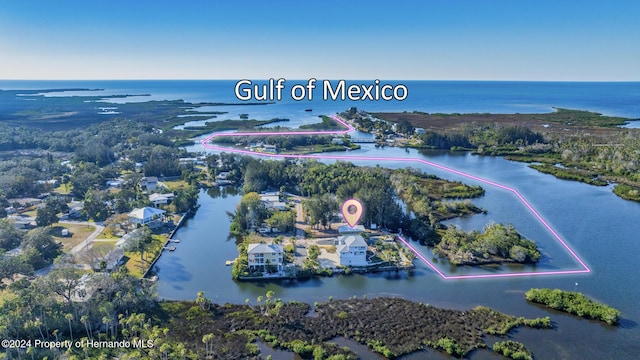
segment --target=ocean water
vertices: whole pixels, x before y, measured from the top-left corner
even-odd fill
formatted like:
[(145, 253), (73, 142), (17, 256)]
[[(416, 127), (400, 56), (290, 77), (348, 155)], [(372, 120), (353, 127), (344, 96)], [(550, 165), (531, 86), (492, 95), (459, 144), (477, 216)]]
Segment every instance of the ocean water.
[[(551, 111), (556, 107), (594, 111), (609, 115), (640, 119), (640, 82), (518, 82), (488, 81), (381, 81), (390, 84), (404, 83), (409, 91), (407, 99), (402, 101), (323, 101), (321, 89), (315, 89), (313, 100), (293, 101), (287, 92), (293, 85), (306, 82), (288, 80), (281, 101), (260, 109), (261, 116), (288, 117), (297, 114), (303, 115), (305, 109), (313, 109), (312, 113), (305, 116), (336, 113), (352, 106), (371, 111), (422, 111), (432, 113), (538, 113)], [(73, 88), (100, 89), (101, 91), (49, 93), (45, 96), (94, 95), (150, 95), (108, 100), (114, 103), (136, 101), (181, 99), (192, 102), (211, 102), (242, 103), (234, 95), (235, 80), (172, 80), (56, 81), (28, 81), (0, 80), (0, 89), (50, 89)], [(234, 113), (247, 112), (253, 108), (233, 107)], [(371, 84), (372, 80), (348, 81), (354, 84)]]

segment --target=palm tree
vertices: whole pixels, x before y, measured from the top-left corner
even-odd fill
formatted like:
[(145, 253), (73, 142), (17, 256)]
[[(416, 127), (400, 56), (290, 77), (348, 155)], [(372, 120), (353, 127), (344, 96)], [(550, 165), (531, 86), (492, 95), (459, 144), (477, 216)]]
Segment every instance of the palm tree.
[(81, 322), (84, 324), (88, 339), (92, 339), (92, 331), (90, 331), (91, 323), (90, 325), (89, 317), (86, 315), (85, 315), (81, 317)]
[(65, 316), (65, 319), (67, 319), (69, 325), (70, 335), (71, 340), (73, 343), (73, 333), (72, 329), (71, 322), (74, 318), (73, 314), (69, 313), (68, 312)]
[(210, 333), (203, 336), (202, 341), (205, 345), (205, 355), (207, 359), (213, 358), (213, 340), (214, 334)]

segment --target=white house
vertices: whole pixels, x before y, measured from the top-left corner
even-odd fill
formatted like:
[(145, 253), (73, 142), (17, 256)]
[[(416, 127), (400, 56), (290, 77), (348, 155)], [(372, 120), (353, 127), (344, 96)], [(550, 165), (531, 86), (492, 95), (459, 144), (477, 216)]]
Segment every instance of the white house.
[(266, 271), (266, 265), (275, 266), (279, 272), (283, 269), (283, 259), (284, 249), (282, 245), (278, 244), (267, 244), (261, 243), (259, 244), (249, 244), (247, 252), (248, 256), (248, 265), (250, 270), (259, 270)]
[(365, 240), (359, 235), (345, 235), (339, 237), (336, 241), (336, 249), (339, 255), (339, 264), (343, 266), (366, 266), (367, 262), (366, 258), (367, 244)]
[(161, 219), (165, 212), (166, 211), (150, 207), (145, 207), (143, 208), (139, 208), (135, 209), (129, 213), (129, 219), (132, 223), (137, 224), (143, 225), (148, 224)]
[(148, 190), (153, 190), (157, 188), (158, 184), (158, 178), (156, 177), (145, 177), (141, 178), (140, 183), (141, 188)]
[(278, 210), (282, 211), (286, 210), (286, 202), (281, 202), (280, 199), (279, 195), (276, 193), (265, 193), (260, 195), (261, 200), (265, 205), (266, 209)]
[(113, 180), (110, 180), (106, 181), (106, 186), (109, 188), (120, 188), (122, 185), (123, 184), (123, 180), (121, 179), (117, 179)]
[(152, 193), (154, 194), (149, 195), (149, 200), (153, 203), (156, 208), (160, 205), (165, 205), (171, 202), (171, 200), (176, 196), (172, 193), (164, 194)]
[(423, 128), (415, 128), (414, 130), (415, 134), (422, 135), (420, 134), (425, 134), (425, 129)]
[(222, 172), (221, 172), (214, 178), (217, 180), (227, 180), (227, 178), (230, 174), (230, 172), (226, 171)]
[(344, 144), (344, 140), (341, 138), (333, 138), (332, 141), (333, 144), (342, 145)]

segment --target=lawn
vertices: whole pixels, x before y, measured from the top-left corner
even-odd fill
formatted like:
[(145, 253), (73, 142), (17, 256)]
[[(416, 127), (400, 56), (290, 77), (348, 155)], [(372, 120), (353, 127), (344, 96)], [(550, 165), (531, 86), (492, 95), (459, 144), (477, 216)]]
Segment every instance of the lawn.
[(54, 189), (52, 190), (57, 193), (65, 195), (70, 194), (70, 193), (72, 189), (72, 185), (70, 184), (61, 184), (61, 185)]
[(105, 226), (103, 230), (97, 237), (97, 239), (108, 239), (110, 240), (115, 239), (117, 240), (121, 238), (121, 237), (114, 234), (112, 232), (109, 228), (108, 226)]
[(144, 263), (141, 259), (140, 252), (124, 252), (127, 258), (125, 265), (132, 276), (141, 277), (161, 251), (167, 239), (167, 237), (163, 235), (154, 235), (153, 236), (152, 242), (148, 249), (144, 254)]
[[(63, 243), (63, 251), (66, 252), (70, 251), (72, 248), (88, 238), (96, 229), (94, 225), (66, 224), (56, 223), (58, 224), (53, 224), (50, 233), (56, 241)], [(62, 236), (61, 231), (65, 228), (69, 230), (70, 236)]]
[(92, 242), (93, 250), (96, 252), (100, 254), (105, 254), (115, 249), (115, 246), (118, 241), (119, 240), (95, 240)]
[(174, 191), (178, 189), (180, 189), (186, 187), (187, 183), (183, 180), (175, 180), (171, 181), (162, 181), (162, 182), (170, 191)]

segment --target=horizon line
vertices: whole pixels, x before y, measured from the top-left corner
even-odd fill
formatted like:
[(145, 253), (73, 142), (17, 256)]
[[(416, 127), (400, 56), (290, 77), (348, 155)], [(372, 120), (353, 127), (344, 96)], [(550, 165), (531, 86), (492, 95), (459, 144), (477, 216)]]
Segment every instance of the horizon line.
[[(442, 82), (525, 82), (540, 83), (544, 82), (567, 83), (640, 83), (640, 79), (634, 80), (561, 80), (539, 79), (535, 80), (529, 79), (410, 79), (406, 78), (402, 79), (396, 79), (375, 77), (377, 78), (342, 78), (320, 79), (321, 80), (338, 81), (342, 80), (349, 81), (369, 81), (373, 80), (388, 81)], [(284, 78), (290, 81), (306, 81), (312, 78), (318, 79), (321, 77), (297, 78), (288, 78), (280, 76), (275, 76), (267, 78), (251, 78), (247, 77), (237, 78), (0, 78), (0, 81), (237, 81), (245, 79), (257, 81), (267, 81), (270, 79)]]

